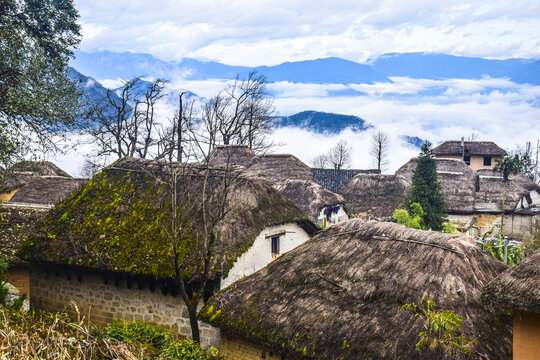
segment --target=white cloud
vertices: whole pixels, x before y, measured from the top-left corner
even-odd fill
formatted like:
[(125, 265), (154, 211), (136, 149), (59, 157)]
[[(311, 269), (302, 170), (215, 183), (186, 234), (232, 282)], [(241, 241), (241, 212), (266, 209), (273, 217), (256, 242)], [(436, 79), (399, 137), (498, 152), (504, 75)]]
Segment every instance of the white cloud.
[(459, 0), (448, 2), (417, 0), (404, 2), (395, 0), (369, 1), (338, 0), (330, 2), (267, 0), (254, 2), (242, 1), (176, 1), (168, 0), (142, 1), (76, 0), (76, 7), (80, 10), (84, 36), (81, 49), (85, 51), (103, 49), (114, 51), (130, 51), (148, 53), (166, 60), (177, 59), (188, 56), (244, 65), (278, 64), (282, 62), (336, 56), (356, 61), (363, 61), (387, 52), (410, 52), (414, 51), (443, 52), (450, 54), (499, 58), (540, 56), (540, 29), (537, 25), (540, 19), (540, 5), (536, 0), (520, 1), (506, 1)]

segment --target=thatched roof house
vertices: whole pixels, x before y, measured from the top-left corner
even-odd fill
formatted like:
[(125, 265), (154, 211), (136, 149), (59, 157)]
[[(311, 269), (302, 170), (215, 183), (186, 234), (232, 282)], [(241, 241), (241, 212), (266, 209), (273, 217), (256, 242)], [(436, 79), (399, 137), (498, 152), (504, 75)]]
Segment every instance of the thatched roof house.
[[(477, 339), (476, 352), (489, 359), (505, 358), (511, 350), (511, 330), (510, 321), (499, 307), (486, 304), (480, 300), (481, 287), (508, 268), (482, 251), (462, 237), (428, 231), (416, 230), (392, 223), (368, 222), (355, 219), (328, 228), (303, 245), (288, 253), (258, 272), (230, 286), (212, 297), (201, 311), (200, 316), (221, 330), (222, 338), (229, 344), (243, 340), (264, 352), (283, 353), (287, 358), (350, 359), (425, 359), (460, 358), (458, 354), (448, 356), (435, 350), (418, 353), (415, 349), (419, 334), (424, 328), (420, 319), (410, 312), (399, 310), (404, 303), (417, 303), (426, 294), (441, 309), (446, 309), (465, 317), (461, 334)], [(220, 349), (226, 356), (228, 348)]]
[[(61, 203), (48, 214), (41, 227), (41, 235), (35, 238), (32, 246), (26, 250), (32, 260), (40, 261), (136, 274), (149, 275), (161, 278), (172, 277), (174, 273), (172, 251), (163, 230), (163, 226), (159, 219), (165, 219), (170, 215), (168, 203), (170, 196), (162, 180), (164, 175), (163, 163), (143, 159), (125, 158), (117, 161), (90, 180), (87, 185)], [(265, 226), (292, 221), (301, 221), (303, 214), (298, 208), (263, 181), (245, 178), (241, 180), (229, 195), (234, 200), (223, 223), (227, 225), (223, 228), (221, 241), (227, 255), (221, 259), (222, 263), (218, 267), (225, 275), (237, 256), (247, 249)], [(200, 179), (193, 175), (192, 183), (187, 185), (179, 182), (178, 186), (194, 186)], [(149, 252), (155, 255), (148, 257)]]
[(507, 270), (492, 281), (485, 287), (483, 295), (486, 301), (492, 301), (510, 310), (515, 310), (538, 314), (540, 314), (540, 250), (538, 250), (517, 265)]
[(339, 190), (339, 194), (344, 197), (348, 208), (353, 213), (360, 213), (367, 216), (386, 219), (391, 218), (394, 210), (402, 206), (409, 184), (403, 179), (394, 175), (372, 174), (364, 174), (362, 173), (357, 175), (348, 183)]
[(461, 141), (446, 141), (432, 149), (433, 153), (437, 156), (448, 155), (456, 155), (461, 156), (464, 150), (466, 154), (473, 155), (477, 155), (502, 156), (507, 155), (506, 151), (493, 142), (485, 141), (463, 141), (464, 148), (463, 149)]
[[(461, 160), (441, 158), (436, 160), (438, 179), (442, 187), (442, 191), (446, 201), (448, 212), (454, 214), (472, 214), (480, 212), (489, 212), (496, 213), (501, 211), (503, 187), (504, 185), (502, 175), (491, 170), (482, 170), (474, 171)], [(389, 218), (395, 208), (402, 206), (404, 200), (412, 181), (412, 175), (417, 163), (417, 159), (413, 158), (397, 170), (395, 175), (381, 175), (359, 174), (340, 190), (339, 194), (343, 195), (349, 208), (354, 212), (366, 213), (376, 217)], [(507, 186), (505, 205), (505, 212), (509, 213), (540, 206), (540, 187), (525, 176), (520, 174), (510, 176)]]
[(490, 302), (509, 310), (513, 311), (513, 359), (519, 360), (534, 359), (538, 358), (540, 351), (540, 250), (537, 251), (526, 258), (516, 266), (504, 272), (489, 283), (484, 289), (482, 296), (485, 302)]
[(340, 205), (342, 212), (340, 213), (342, 218), (346, 217), (343, 197), (326, 189), (315, 182), (311, 168), (294, 156), (289, 154), (271, 154), (255, 155), (245, 146), (231, 145), (233, 146), (219, 146), (211, 152), (209, 157), (212, 164), (221, 165), (241, 165), (244, 169), (246, 176), (263, 179), (295, 204), (314, 222), (321, 222), (321, 213), (324, 208)]

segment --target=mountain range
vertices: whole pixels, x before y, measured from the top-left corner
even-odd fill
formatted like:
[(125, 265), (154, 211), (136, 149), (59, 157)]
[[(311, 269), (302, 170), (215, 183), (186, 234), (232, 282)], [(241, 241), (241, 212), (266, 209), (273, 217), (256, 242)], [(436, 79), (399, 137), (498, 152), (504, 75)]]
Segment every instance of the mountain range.
[(294, 83), (333, 84), (371, 84), (377, 82), (391, 82), (390, 77), (399, 76), (426, 79), (480, 79), (485, 77), (498, 78), (507, 78), (513, 82), (540, 85), (540, 60), (516, 58), (497, 60), (428, 53), (389, 53), (363, 64), (335, 57), (284, 63), (277, 65), (252, 67), (228, 65), (210, 61), (206, 62), (186, 57), (180, 61), (164, 61), (147, 54), (131, 53), (118, 53), (106, 51), (90, 52), (77, 51), (70, 65), (79, 71), (96, 79), (128, 79), (138, 76), (169, 78), (179, 76), (187, 80), (232, 79), (245, 77), (249, 72), (255, 70), (265, 76), (268, 82), (288, 81)]

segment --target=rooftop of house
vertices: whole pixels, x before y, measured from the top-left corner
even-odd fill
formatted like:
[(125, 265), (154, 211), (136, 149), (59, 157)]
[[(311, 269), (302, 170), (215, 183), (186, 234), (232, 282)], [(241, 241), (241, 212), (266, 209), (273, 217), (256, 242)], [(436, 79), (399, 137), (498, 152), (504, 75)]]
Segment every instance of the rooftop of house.
[[(170, 166), (162, 162), (130, 158), (117, 161), (90, 180), (85, 186), (52, 209), (39, 225), (36, 234), (24, 252), (27, 258), (34, 261), (85, 267), (105, 271), (122, 272), (138, 275), (149, 275), (160, 278), (173, 277), (174, 273), (171, 243), (164, 230), (171, 217), (170, 202), (172, 189), (176, 188), (179, 196), (190, 195), (190, 202), (181, 202), (188, 208), (183, 216), (190, 221), (190, 231), (200, 231), (203, 178), (200, 165), (190, 165), (175, 163)], [(226, 215), (217, 226), (222, 251), (213, 265), (212, 277), (220, 270), (225, 276), (237, 257), (251, 246), (255, 238), (266, 226), (291, 222), (298, 223), (313, 234), (317, 229), (296, 206), (262, 180), (246, 178), (240, 174), (228, 194), (230, 206)], [(212, 197), (211, 191), (217, 191), (224, 182), (224, 168), (210, 168), (207, 205), (215, 205), (220, 197)]]
[(219, 328), (224, 333), (245, 338), (252, 342), (280, 350), (292, 356), (320, 358), (413, 358), (422, 359), (461, 358), (437, 350), (420, 353), (414, 349), (424, 323), (410, 311), (400, 311), (401, 306), (407, 303), (418, 303), (425, 294), (436, 303), (437, 308), (451, 311), (465, 318), (461, 334), (479, 340), (474, 349), (488, 358), (500, 358), (511, 351), (511, 323), (505, 312), (498, 305), (487, 304), (480, 300), (481, 287), (506, 270), (507, 266), (482, 251), (464, 237), (428, 231), (416, 230), (392, 223), (370, 222), (354, 219), (330, 227), (302, 245), (282, 256), (261, 270), (220, 291), (208, 301), (199, 314), (202, 319)]
[(521, 262), (498, 276), (485, 287), (482, 295), (485, 300), (497, 303), (510, 310), (517, 310), (540, 314), (540, 250), (538, 250), (531, 255), (527, 257)]
[[(493, 142), (485, 141), (465, 141), (464, 144), (465, 155), (494, 156), (501, 156), (508, 155), (506, 151)], [(457, 155), (461, 156), (463, 152), (462, 149), (461, 141), (446, 141), (433, 149), (433, 153), (438, 156), (445, 155)]]

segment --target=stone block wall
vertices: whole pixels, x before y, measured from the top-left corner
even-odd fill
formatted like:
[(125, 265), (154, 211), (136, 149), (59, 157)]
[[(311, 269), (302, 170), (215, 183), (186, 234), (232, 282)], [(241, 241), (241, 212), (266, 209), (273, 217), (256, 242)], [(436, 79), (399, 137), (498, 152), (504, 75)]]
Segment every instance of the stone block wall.
[[(129, 284), (125, 281), (119, 280), (92, 273), (61, 268), (32, 265), (30, 278), (31, 304), (32, 309), (54, 312), (67, 312), (76, 316), (76, 309), (71, 305), (72, 301), (77, 305), (79, 313), (88, 321), (96, 325), (104, 326), (119, 318), (129, 321), (137, 320), (164, 328), (186, 337), (191, 338), (191, 331), (187, 309), (179, 296), (164, 295), (159, 287), (152, 288), (146, 283), (139, 283)], [(219, 330), (206, 323), (200, 322), (201, 342), (203, 346), (211, 345), (215, 347), (219, 346)]]
[(225, 360), (259, 360), (263, 359), (276, 360), (280, 360), (291, 359), (276, 352), (270, 351), (248, 341), (231, 336), (223, 334), (221, 338), (220, 351), (220, 356)]

